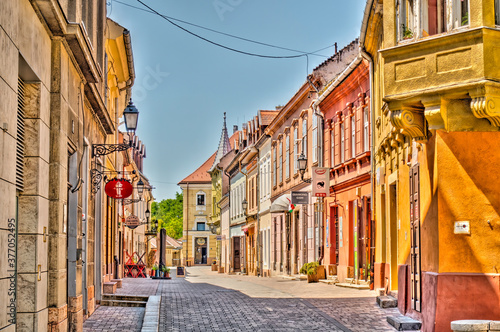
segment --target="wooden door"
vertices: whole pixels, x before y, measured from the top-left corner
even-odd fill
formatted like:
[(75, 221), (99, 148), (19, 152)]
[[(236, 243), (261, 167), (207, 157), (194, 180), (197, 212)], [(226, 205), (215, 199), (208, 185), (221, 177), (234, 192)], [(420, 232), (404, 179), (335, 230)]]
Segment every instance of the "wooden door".
[(240, 247), (240, 237), (239, 237), (236, 236), (232, 238), (233, 242), (233, 266), (234, 272), (240, 272), (240, 256), (241, 252)]
[(419, 165), (417, 164), (410, 169), (410, 211), (411, 233), (411, 269), (410, 273), (411, 277), (411, 305), (412, 309), (421, 312), (421, 262), (420, 253), (421, 249), (420, 234), (420, 218), (419, 185)]

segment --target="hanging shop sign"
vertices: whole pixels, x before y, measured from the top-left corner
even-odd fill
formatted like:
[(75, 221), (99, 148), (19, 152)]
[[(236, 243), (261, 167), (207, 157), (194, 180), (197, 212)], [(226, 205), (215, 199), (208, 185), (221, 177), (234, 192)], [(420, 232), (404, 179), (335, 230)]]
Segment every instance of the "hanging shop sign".
[(137, 228), (140, 224), (140, 219), (135, 215), (131, 215), (126, 218), (124, 223), (127, 228), (133, 229)]
[(330, 173), (328, 168), (313, 167), (312, 178), (312, 192), (313, 196), (318, 197), (325, 197), (329, 196), (329, 191), (330, 187), (329, 182)]
[(309, 204), (309, 192), (293, 191), (291, 193), (291, 204), (295, 205), (302, 204)]
[(105, 186), (105, 191), (108, 196), (113, 198), (116, 199), (123, 199), (128, 197), (132, 194), (133, 190), (133, 186), (129, 180), (123, 179), (114, 178), (107, 182)]

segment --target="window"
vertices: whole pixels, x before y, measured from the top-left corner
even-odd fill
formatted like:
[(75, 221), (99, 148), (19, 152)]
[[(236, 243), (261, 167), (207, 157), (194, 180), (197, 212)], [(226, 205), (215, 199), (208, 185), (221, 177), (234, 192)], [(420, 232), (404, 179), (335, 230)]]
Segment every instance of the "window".
[(295, 127), (294, 130), (294, 153), (294, 174), (297, 174), (298, 170), (299, 147), (298, 128), (299, 127)]
[(276, 146), (273, 150), (273, 186), (274, 188), (277, 184), (277, 150), (276, 152), (277, 147)]
[(345, 141), (344, 122), (343, 124), (343, 121), (340, 125), (340, 161), (341, 163), (344, 162), (345, 143)]
[(270, 180), (270, 176), (271, 164), (270, 157), (268, 157), (266, 161), (266, 182), (265, 180), (267, 188), (266, 192), (266, 196), (269, 197), (271, 193)]
[(446, 0), (423, 0), (422, 3), (422, 23), (421, 32), (420, 36), (425, 37), (427, 36), (445, 32), (446, 30), (446, 15), (445, 17)]
[(495, 0), (495, 23), (496, 25), (500, 25), (500, 0)]
[(397, 21), (399, 32), (399, 39), (402, 40), (406, 39), (410, 39), (414, 37), (415, 29), (414, 0), (399, 0), (395, 3), (397, 3)]
[(304, 117), (302, 124), (302, 151), (305, 157), (307, 158), (307, 118)]
[[(464, 26), (469, 25), (469, 0), (398, 0), (396, 5), (398, 32), (398, 36), (399, 40), (425, 37), (441, 33)], [(452, 9), (448, 11), (447, 7)]]
[(289, 179), (290, 175), (290, 135), (287, 134), (286, 139), (286, 145), (285, 164), (285, 178), (288, 179)]
[(364, 126), (363, 130), (364, 146), (364, 151), (368, 151), (369, 149), (369, 115), (368, 108), (364, 106), (363, 111)]
[(318, 161), (318, 132), (317, 128), (318, 124), (318, 116), (314, 114), (312, 116), (312, 158), (314, 164)]
[(205, 223), (203, 222), (197, 222), (197, 231), (205, 231)]
[(458, 27), (469, 25), (469, 0), (453, 0), (453, 20), (452, 27), (455, 28), (460, 28)]
[(198, 206), (202, 206), (205, 205), (205, 195), (203, 194), (197, 194), (197, 204)]
[(355, 156), (355, 148), (356, 142), (355, 138), (356, 134), (356, 122), (355, 113), (353, 113), (353, 114), (351, 117), (351, 158), (354, 158)]
[(333, 126), (335, 125), (332, 125), (331, 134), (330, 142), (331, 146), (330, 160), (331, 160), (330, 166), (333, 167), (335, 164), (335, 138)]
[(279, 158), (278, 169), (279, 179), (279, 183), (282, 183), (283, 181), (283, 174), (282, 170), (283, 160), (283, 143), (281, 140), (279, 143)]

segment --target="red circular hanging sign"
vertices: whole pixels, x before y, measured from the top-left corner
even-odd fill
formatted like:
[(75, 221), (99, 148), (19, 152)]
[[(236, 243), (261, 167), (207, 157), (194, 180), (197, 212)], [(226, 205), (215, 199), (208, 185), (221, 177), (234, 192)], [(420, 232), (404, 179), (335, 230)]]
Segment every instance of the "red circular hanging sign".
[(133, 190), (133, 186), (132, 185), (128, 180), (124, 179), (112, 178), (105, 186), (105, 191), (108, 196), (113, 198), (116, 199), (123, 199), (128, 197), (132, 194)]

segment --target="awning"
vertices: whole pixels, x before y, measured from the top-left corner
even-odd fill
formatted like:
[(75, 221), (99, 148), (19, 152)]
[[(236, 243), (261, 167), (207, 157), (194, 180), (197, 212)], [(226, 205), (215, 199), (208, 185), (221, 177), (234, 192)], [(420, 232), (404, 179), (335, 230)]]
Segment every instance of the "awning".
[(252, 223), (242, 226), (242, 231), (246, 233), (249, 229), (254, 227), (256, 223), (257, 222), (252, 222)]
[(284, 194), (278, 198), (273, 202), (272, 202), (270, 210), (271, 213), (289, 211), (290, 204), (291, 200), (291, 194)]

